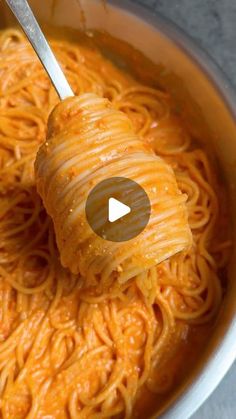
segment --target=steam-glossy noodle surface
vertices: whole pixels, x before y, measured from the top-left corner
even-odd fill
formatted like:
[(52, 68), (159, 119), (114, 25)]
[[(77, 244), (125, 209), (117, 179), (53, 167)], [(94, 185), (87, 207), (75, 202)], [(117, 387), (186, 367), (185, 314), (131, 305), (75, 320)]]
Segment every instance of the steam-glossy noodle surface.
[(230, 242), (225, 239), (226, 222), (220, 203), (221, 190), (216, 181), (216, 176), (205, 151), (194, 144), (180, 118), (173, 113), (171, 98), (167, 93), (141, 85), (117, 69), (95, 50), (66, 42), (51, 42), (76, 95), (91, 92), (110, 99), (114, 107), (128, 115), (137, 134), (174, 169), (179, 189), (188, 196), (187, 203), (189, 221), (193, 236), (193, 244), (190, 250), (173, 257), (128, 281), (119, 288), (115, 287), (97, 295), (94, 289), (86, 288), (85, 280), (61, 267), (51, 222), (36, 191), (33, 166), (36, 154), (46, 135), (47, 118), (58, 100), (53, 88), (30, 46), (17, 30), (3, 31), (0, 36), (0, 207), (0, 378), (1, 414), (3, 418), (79, 418), (132, 417), (135, 413), (147, 418), (146, 407), (159, 401), (173, 388), (182, 365), (186, 362), (182, 355), (191, 344), (190, 335), (194, 329), (199, 336), (204, 324), (207, 329), (216, 315), (222, 299), (222, 286), (218, 275), (227, 263)]

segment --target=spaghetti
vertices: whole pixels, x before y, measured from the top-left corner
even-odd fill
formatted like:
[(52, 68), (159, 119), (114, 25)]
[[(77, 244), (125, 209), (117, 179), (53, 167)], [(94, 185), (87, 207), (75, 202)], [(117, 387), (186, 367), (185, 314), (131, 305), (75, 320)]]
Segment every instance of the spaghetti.
[(13, 29), (0, 32), (0, 232), (0, 409), (3, 418), (81, 418), (130, 417), (141, 412), (140, 405), (147, 397), (154, 406), (159, 394), (159, 400), (175, 385), (177, 372), (185, 360), (181, 359), (181, 353), (185, 345), (191, 345), (190, 334), (194, 327), (201, 331), (202, 324), (208, 325), (215, 316), (221, 303), (222, 289), (219, 273), (227, 264), (230, 242), (225, 233), (227, 227), (218, 196), (221, 191), (207, 153), (193, 142), (180, 118), (173, 113), (169, 94), (139, 84), (116, 68), (96, 50), (64, 41), (53, 41), (52, 46), (76, 95), (92, 92), (112, 101), (113, 107), (126, 113), (132, 122), (134, 131), (173, 168), (180, 190), (187, 195), (187, 209), (194, 242), (191, 248), (170, 258), (116, 287), (99, 294), (92, 288), (84, 286), (85, 279), (62, 267), (55, 242), (52, 224), (45, 211), (36, 190), (33, 165), (38, 149), (45, 139), (48, 116), (58, 101), (56, 94), (32, 49), (19, 31)]
[[(180, 251), (190, 247), (191, 237), (187, 220), (187, 212), (185, 206), (186, 196), (179, 191), (172, 168), (155, 155), (151, 147), (134, 134), (131, 121), (125, 114), (112, 108), (110, 101), (90, 93), (74, 98), (70, 98), (58, 105), (49, 118), (49, 129), (51, 136), (39, 150), (36, 160), (36, 181), (38, 191), (42, 197), (45, 206), (54, 223), (58, 247), (61, 255), (62, 265), (69, 268), (74, 273), (84, 275), (86, 285), (96, 283), (96, 277), (103, 284), (111, 284), (114, 280), (114, 274), (123, 283)], [(92, 230), (86, 221), (85, 208), (86, 199), (92, 187), (109, 177), (122, 176), (134, 180), (145, 189), (148, 194), (152, 209), (151, 217), (145, 230), (132, 240), (118, 244), (98, 237)], [(103, 207), (97, 210), (96, 218), (98, 223), (106, 224), (106, 218), (102, 213), (107, 210), (105, 201)], [(139, 222), (139, 212), (127, 228), (128, 231), (135, 230)], [(102, 190), (97, 200), (102, 203), (107, 190)], [(136, 205), (143, 206), (138, 195)]]

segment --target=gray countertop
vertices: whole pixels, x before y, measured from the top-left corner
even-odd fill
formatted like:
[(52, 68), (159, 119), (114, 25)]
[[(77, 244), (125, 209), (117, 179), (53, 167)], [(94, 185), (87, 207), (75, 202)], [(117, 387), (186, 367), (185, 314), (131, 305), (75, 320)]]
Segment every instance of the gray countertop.
[(207, 51), (220, 66), (236, 88), (236, 0), (131, 0), (135, 3), (143, 5), (156, 13), (160, 13), (176, 23), (178, 25), (193, 38)]
[[(209, 53), (220, 66), (228, 77), (232, 84), (236, 89), (236, 0), (132, 0), (133, 2), (142, 4), (153, 11), (163, 14), (181, 27), (201, 46)], [(191, 419), (236, 419), (236, 397), (235, 393), (236, 387), (236, 362), (224, 379), (212, 395)]]

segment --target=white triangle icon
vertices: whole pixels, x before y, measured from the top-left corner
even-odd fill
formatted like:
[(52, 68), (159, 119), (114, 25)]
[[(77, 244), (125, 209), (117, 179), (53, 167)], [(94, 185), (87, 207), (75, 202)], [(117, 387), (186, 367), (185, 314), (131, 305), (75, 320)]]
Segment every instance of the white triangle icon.
[(108, 207), (108, 219), (110, 222), (114, 222), (131, 212), (131, 208), (120, 201), (114, 198), (109, 198)]

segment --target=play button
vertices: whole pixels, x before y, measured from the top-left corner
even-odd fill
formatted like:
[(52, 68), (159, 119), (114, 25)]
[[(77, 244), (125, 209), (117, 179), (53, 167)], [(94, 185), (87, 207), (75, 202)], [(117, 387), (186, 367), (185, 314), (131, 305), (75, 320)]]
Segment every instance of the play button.
[(120, 242), (129, 240), (135, 237), (142, 232), (148, 223), (151, 211), (150, 202), (147, 194), (143, 188), (137, 183), (131, 179), (120, 177), (112, 177), (98, 183), (90, 192), (87, 199), (85, 208), (87, 220), (91, 228), (97, 235), (103, 239), (115, 242)]
[(109, 198), (108, 221), (109, 220), (110, 222), (114, 222), (123, 217), (131, 212), (131, 208), (114, 198)]

